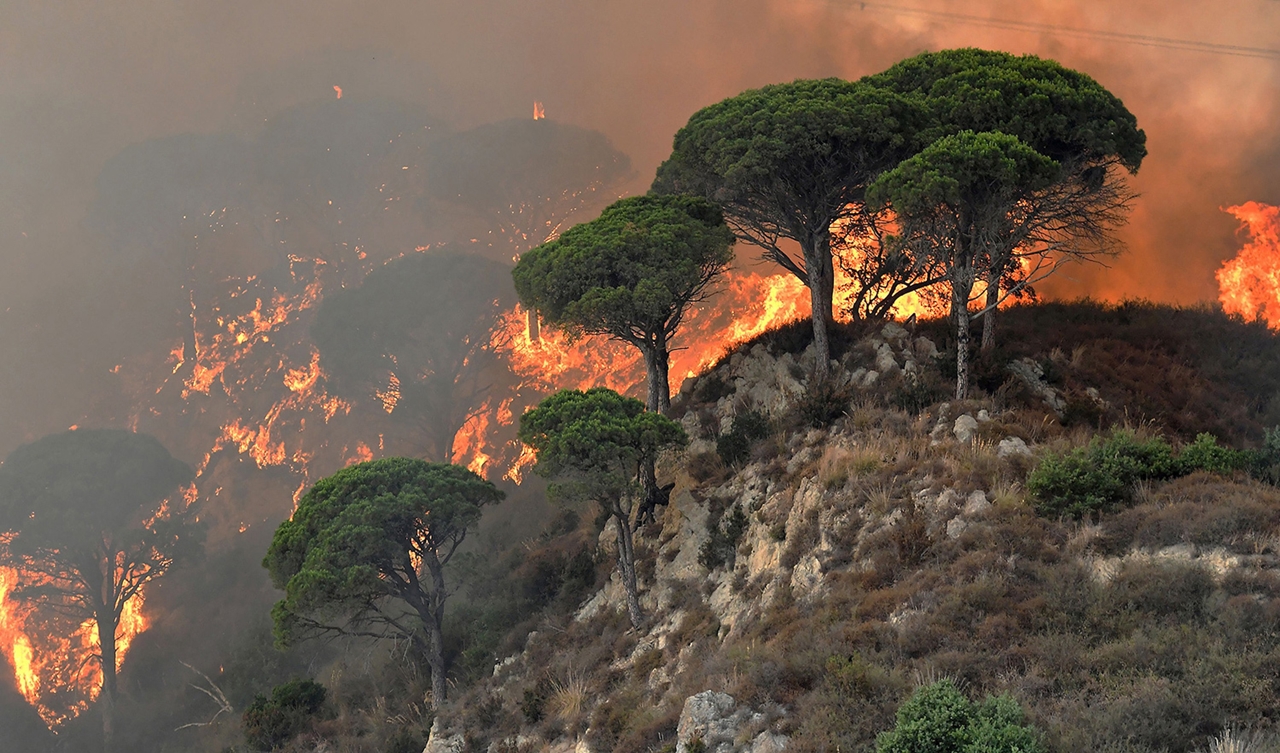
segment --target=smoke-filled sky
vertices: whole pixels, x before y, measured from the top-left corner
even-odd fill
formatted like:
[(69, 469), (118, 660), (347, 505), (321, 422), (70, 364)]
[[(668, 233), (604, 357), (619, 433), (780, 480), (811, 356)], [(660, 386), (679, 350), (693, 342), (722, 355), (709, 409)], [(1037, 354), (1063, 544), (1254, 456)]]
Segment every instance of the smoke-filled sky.
[[(1103, 282), (1062, 285), (1072, 293), (1135, 294), (1182, 302), (1213, 297), (1212, 269), (1232, 250), (1233, 224), (1217, 208), (1246, 199), (1280, 200), (1278, 61), (1192, 52), (989, 28), (843, 2), (736, 0), (604, 2), (597, 0), (438, 0), (364, 3), (332, 0), (190, 2), (170, 0), (10, 2), (0, 24), (0, 163), (3, 167), (1, 255), (6, 295), (32, 291), (65, 254), (57, 245), (76, 242), (74, 227), (101, 163), (129, 143), (173, 133), (247, 129), (287, 104), (329, 95), (338, 84), (351, 94), (373, 93), (433, 104), (473, 123), (525, 114), (538, 98), (554, 118), (601, 130), (634, 160), (641, 186), (668, 148), (673, 131), (697, 108), (746, 88), (800, 77), (864, 75), (920, 50), (973, 44), (1050, 56), (1094, 75), (1123, 98), (1149, 133), (1151, 154), (1136, 185), (1144, 195), (1129, 235), (1131, 252)], [(1234, 0), (1225, 3), (1089, 2), (918, 3), (914, 6), (1010, 19), (1258, 47), (1273, 46), (1280, 37), (1280, 1)]]
[[(419, 106), (454, 129), (506, 118), (528, 116), (536, 99), (553, 119), (603, 131), (633, 162), (635, 192), (645, 188), (677, 129), (695, 109), (750, 87), (802, 77), (861, 77), (921, 50), (970, 45), (1046, 55), (1091, 74), (1126, 101), (1148, 133), (1150, 154), (1135, 184), (1142, 195), (1125, 236), (1129, 251), (1108, 270), (1073, 267), (1047, 287), (1055, 295), (1136, 296), (1186, 303), (1217, 297), (1213, 272), (1238, 247), (1234, 221), (1219, 208), (1250, 199), (1280, 203), (1280, 60), (1156, 48), (1056, 34), (1004, 30), (893, 10), (900, 6), (813, 0), (660, 0), (425, 0), (368, 3), (348, 0), (123, 0), (106, 4), (89, 0), (4, 1), (0, 15), (0, 309), (65, 295), (83, 296), (113, 259), (85, 221), (102, 165), (130, 144), (189, 132), (254, 139), (263, 123), (292, 105), (333, 98), (339, 85), (347, 97), (395, 99)], [(1257, 47), (1280, 47), (1280, 1), (1232, 0), (1221, 3), (1084, 1), (955, 3), (914, 0), (910, 7), (1056, 25)], [(9, 317), (4, 327), (48, 328), (47, 319)], [(24, 359), (0, 352), (4, 373), (21, 374)]]

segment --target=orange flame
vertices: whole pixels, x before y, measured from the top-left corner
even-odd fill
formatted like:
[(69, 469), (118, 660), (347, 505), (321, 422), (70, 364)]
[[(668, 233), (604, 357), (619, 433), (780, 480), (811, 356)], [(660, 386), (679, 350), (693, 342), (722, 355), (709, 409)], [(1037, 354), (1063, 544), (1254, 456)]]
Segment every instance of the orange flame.
[(533, 118), (535, 121), (545, 119), (545, 110), (542, 102), (536, 100), (533, 104)]
[(1280, 207), (1251, 202), (1226, 209), (1241, 222), (1241, 229), (1247, 230), (1250, 239), (1234, 258), (1225, 262), (1216, 274), (1220, 290), (1220, 301), (1225, 312), (1249, 319), (1261, 318), (1270, 328), (1280, 330)]
[[(12, 593), (21, 585), (35, 585), (32, 574), (8, 567), (0, 567), (0, 649), (12, 667), (17, 688), (51, 729), (82, 713), (101, 692), (102, 668), (93, 658), (100, 650), (96, 623), (91, 619), (69, 626), (67, 630), (50, 629), (48, 615), (42, 615), (32, 603), (14, 598)], [(144, 594), (140, 593), (125, 604), (116, 632), (116, 668), (118, 672), (134, 639), (150, 626), (143, 612)]]
[(343, 91), (341, 87), (337, 85), (333, 85), (333, 89), (336, 95), (336, 99), (341, 99), (342, 97)]

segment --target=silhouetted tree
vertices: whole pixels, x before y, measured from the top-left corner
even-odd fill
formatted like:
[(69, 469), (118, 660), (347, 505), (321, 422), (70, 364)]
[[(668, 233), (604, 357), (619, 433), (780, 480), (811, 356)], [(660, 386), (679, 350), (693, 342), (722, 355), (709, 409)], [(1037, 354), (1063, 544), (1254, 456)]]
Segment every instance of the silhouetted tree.
[(78, 623), (94, 622), (99, 643), (98, 663), (101, 668), (104, 750), (111, 750), (115, 720), (118, 630), (126, 605), (199, 542), (199, 530), (178, 491), (193, 478), (192, 469), (174, 457), (153, 437), (120, 429), (66, 431), (14, 449), (0, 469), (0, 529), (11, 533), (0, 552), (6, 564), (18, 573), (19, 583), (12, 595)]
[(323, 365), (340, 389), (368, 400), (376, 390), (386, 391), (393, 376), (400, 394), (391, 415), (407, 417), (425, 435), (425, 456), (439, 462), (451, 462), (454, 439), (459, 429), (478, 411), (500, 372), (500, 354), (493, 338), (498, 317), (515, 302), (508, 266), (473, 254), (441, 252), (411, 254), (372, 271), (358, 286), (335, 291), (324, 298), (311, 329)]

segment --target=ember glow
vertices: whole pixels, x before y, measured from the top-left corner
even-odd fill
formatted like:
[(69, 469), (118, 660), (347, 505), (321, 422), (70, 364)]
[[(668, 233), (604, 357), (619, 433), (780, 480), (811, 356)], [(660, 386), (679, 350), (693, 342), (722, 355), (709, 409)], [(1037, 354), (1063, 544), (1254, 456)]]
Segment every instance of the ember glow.
[(336, 95), (336, 99), (342, 99), (343, 91), (341, 87), (337, 85), (333, 85), (333, 89)]
[(1270, 328), (1280, 330), (1280, 207), (1252, 202), (1226, 209), (1241, 222), (1241, 229), (1248, 233), (1249, 239), (1234, 258), (1224, 262), (1216, 275), (1220, 291), (1220, 301), (1225, 312), (1241, 316), (1247, 320), (1262, 318)]

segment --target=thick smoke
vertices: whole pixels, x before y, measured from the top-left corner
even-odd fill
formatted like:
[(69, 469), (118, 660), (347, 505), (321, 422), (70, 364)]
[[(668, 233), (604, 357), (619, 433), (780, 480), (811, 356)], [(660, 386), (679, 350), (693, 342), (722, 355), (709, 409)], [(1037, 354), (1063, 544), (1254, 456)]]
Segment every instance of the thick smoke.
[[(1225, 6), (1187, 3), (995, 2), (988, 6), (918, 0), (926, 14), (902, 14), (877, 4), (784, 0), (618, 3), (583, 0), (442, 0), (370, 4), (331, 0), (100, 3), (72, 0), (10, 7), (0, 31), (0, 356), (0, 457), (19, 444), (72, 425), (131, 426), (163, 435), (174, 454), (196, 465), (230, 416), (211, 403), (168, 413), (137, 416), (139, 386), (126, 379), (138, 362), (157, 368), (175, 342), (189, 370), (197, 348), (191, 310), (245, 315), (264, 291), (286, 288), (301, 295), (313, 278), (332, 288), (357, 285), (372, 267), (428, 244), (450, 243), (505, 261), (521, 249), (513, 228), (499, 244), (486, 239), (502, 197), (463, 202), (420, 180), (440, 139), (499, 122), (530, 126), (534, 100), (544, 102), (549, 119), (580, 129), (611, 161), (611, 195), (644, 191), (677, 130), (696, 109), (750, 87), (802, 77), (866, 75), (921, 50), (970, 45), (1045, 55), (1091, 74), (1125, 101), (1148, 133), (1150, 154), (1133, 185), (1142, 194), (1123, 236), (1129, 251), (1106, 269), (1074, 266), (1043, 289), (1049, 296), (1147, 297), (1181, 304), (1216, 298), (1213, 270), (1236, 250), (1235, 221), (1219, 209), (1251, 199), (1280, 203), (1280, 61), (961, 24), (941, 11), (1264, 48), (1280, 36), (1280, 2), (1244, 0)], [(137, 648), (138, 661), (166, 662), (166, 681), (185, 688), (185, 671), (169, 659), (180, 637), (209, 624), (252, 624), (272, 598), (256, 565), (270, 530), (257, 524), (245, 535), (214, 547), (201, 572), (219, 572), (215, 583), (184, 575), (154, 597), (158, 626)], [(294, 480), (285, 469), (247, 476), (245, 456), (228, 453), (210, 466), (209, 476), (231, 489), (210, 523), (217, 529), (277, 520), (287, 513)], [(191, 594), (233, 591), (243, 596), (233, 608), (189, 598)], [(0, 714), (29, 719), (0, 681)], [(306, 349), (290, 352), (274, 372), (307, 365)], [(328, 463), (339, 464), (355, 449), (333, 446)], [(227, 279), (249, 279), (243, 293), (230, 297)], [(259, 419), (269, 405), (245, 404), (246, 419)], [(176, 404), (177, 378), (156, 399)]]

